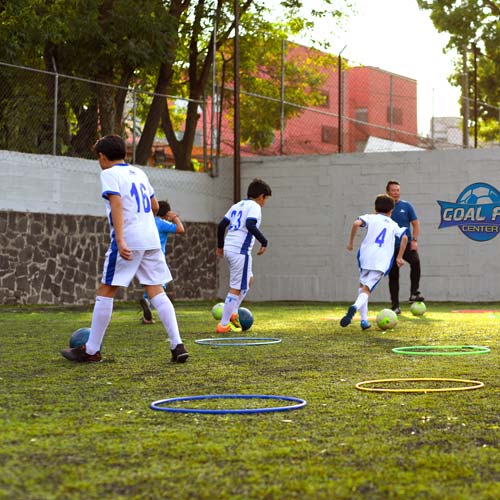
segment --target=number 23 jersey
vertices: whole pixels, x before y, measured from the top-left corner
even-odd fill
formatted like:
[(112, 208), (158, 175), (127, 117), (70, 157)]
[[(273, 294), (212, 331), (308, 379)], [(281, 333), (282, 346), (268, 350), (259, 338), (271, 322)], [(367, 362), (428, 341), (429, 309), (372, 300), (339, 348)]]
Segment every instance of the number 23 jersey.
[(148, 250), (161, 248), (159, 236), (151, 206), (151, 199), (155, 194), (146, 174), (140, 169), (131, 165), (122, 163), (101, 171), (102, 198), (104, 198), (111, 231), (111, 242), (115, 244), (115, 234), (109, 199), (109, 195), (116, 195), (120, 196), (123, 209), (124, 227), (124, 238), (130, 250)]
[(400, 237), (405, 233), (406, 229), (398, 226), (391, 218), (379, 213), (380, 214), (368, 214), (358, 217), (363, 223), (361, 227), (367, 227), (367, 233), (360, 247), (358, 254), (359, 265), (361, 269), (380, 271), (387, 273), (391, 267), (394, 253), (395, 238)]
[(253, 200), (249, 199), (244, 199), (231, 207), (225, 215), (230, 224), (224, 242), (224, 249), (229, 251), (246, 255), (250, 255), (253, 245), (255, 241), (255, 237), (249, 232), (246, 226), (247, 219), (255, 219), (257, 229), (261, 223), (261, 206)]

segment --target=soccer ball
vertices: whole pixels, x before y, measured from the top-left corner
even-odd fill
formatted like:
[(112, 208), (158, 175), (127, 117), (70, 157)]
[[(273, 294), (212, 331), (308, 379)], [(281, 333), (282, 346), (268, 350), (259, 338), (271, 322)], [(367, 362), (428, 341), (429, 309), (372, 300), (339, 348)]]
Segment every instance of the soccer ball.
[(214, 319), (220, 321), (222, 317), (223, 310), (224, 304), (225, 303), (221, 302), (214, 305), (211, 311), (211, 313)]
[(413, 302), (410, 307), (410, 310), (413, 315), (417, 316), (421, 316), (425, 314), (426, 310), (426, 306), (424, 302)]
[(471, 205), (475, 205), (496, 203), (500, 201), (500, 194), (495, 188), (488, 184), (484, 183), (478, 183), (463, 191), (458, 197), (457, 202), (466, 204)]
[(80, 328), (73, 332), (70, 338), (69, 344), (70, 348), (80, 347), (81, 346), (87, 343), (90, 333), (90, 328)]
[(242, 307), (241, 306), (238, 310), (239, 321), (243, 331), (249, 330), (253, 324), (254, 319), (252, 314), (250, 310), (246, 308)]
[(398, 322), (398, 319), (396, 313), (390, 309), (384, 309), (379, 312), (376, 318), (376, 322), (378, 327), (383, 330), (387, 330), (395, 327)]

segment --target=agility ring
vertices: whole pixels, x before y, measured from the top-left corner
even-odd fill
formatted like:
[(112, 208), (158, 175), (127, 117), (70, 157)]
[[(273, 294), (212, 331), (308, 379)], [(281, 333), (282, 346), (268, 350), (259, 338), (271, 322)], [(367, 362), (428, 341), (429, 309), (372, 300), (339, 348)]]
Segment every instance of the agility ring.
[[(355, 385), (356, 389), (363, 391), (376, 392), (407, 393), (418, 393), (441, 392), (464, 391), (478, 389), (484, 387), (484, 383), (477, 381), (464, 379), (442, 378), (390, 378), (386, 379), (372, 380), (360, 382)], [(365, 385), (374, 384), (400, 382), (421, 382), (424, 381), (454, 382), (464, 384), (472, 384), (467, 386), (436, 388), (425, 388), (419, 389), (415, 388), (403, 389), (379, 388), (375, 387), (365, 387)]]
[(490, 348), (484, 346), (468, 345), (456, 346), (458, 345), (450, 345), (448, 346), (419, 346), (397, 347), (392, 349), (392, 352), (397, 354), (408, 355), (437, 356), (450, 356), (473, 355), (485, 354), (490, 352)]
[(195, 343), (203, 345), (207, 345), (216, 347), (237, 346), (255, 346), (273, 344), (281, 343), (282, 340), (279, 338), (267, 337), (223, 337), (219, 338), (210, 338), (195, 340)]
[[(206, 395), (179, 397), (171, 398), (155, 401), (149, 407), (154, 410), (176, 413), (220, 414), (249, 414), (262, 413), (279, 412), (295, 410), (302, 408), (307, 404), (305, 400), (298, 398), (286, 396), (265, 395), (257, 394), (216, 394), (212, 395)], [(297, 403), (292, 405), (273, 407), (249, 408), (225, 409), (203, 409), (180, 407), (161, 406), (183, 401), (210, 400), (208, 399), (253, 399), (276, 400)]]

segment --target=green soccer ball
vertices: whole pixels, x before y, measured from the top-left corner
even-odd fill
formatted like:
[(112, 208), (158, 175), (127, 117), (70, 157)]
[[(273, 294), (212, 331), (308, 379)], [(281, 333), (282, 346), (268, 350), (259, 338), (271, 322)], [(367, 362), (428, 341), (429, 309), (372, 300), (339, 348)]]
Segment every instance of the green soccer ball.
[(215, 320), (220, 321), (222, 317), (223, 310), (224, 304), (225, 303), (221, 302), (216, 304), (215, 304), (212, 309), (211, 312), (212, 315)]
[(398, 319), (396, 313), (390, 309), (384, 309), (379, 312), (376, 318), (376, 322), (378, 327), (382, 330), (386, 330), (394, 328), (398, 324)]
[(425, 314), (426, 310), (426, 306), (424, 302), (413, 302), (410, 307), (410, 310), (413, 315), (417, 316), (421, 316)]

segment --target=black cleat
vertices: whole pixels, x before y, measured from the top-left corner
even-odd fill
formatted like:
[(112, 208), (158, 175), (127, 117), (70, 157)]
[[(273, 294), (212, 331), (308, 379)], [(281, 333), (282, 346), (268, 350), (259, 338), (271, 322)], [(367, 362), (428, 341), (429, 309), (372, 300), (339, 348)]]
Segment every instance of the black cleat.
[(94, 354), (87, 354), (85, 347), (84, 345), (78, 347), (61, 350), (61, 355), (67, 359), (74, 362), (99, 362), (103, 360), (99, 351)]
[(411, 294), (409, 298), (409, 302), (411, 303), (416, 302), (424, 302), (425, 299), (424, 298), (419, 291), (416, 292)]
[(172, 362), (183, 363), (186, 361), (189, 356), (189, 354), (182, 342), (175, 347), (176, 348), (171, 350), (172, 356), (171, 360)]
[(152, 312), (148, 303), (146, 299), (145, 298), (141, 298), (139, 302), (141, 307), (143, 310), (143, 315), (144, 319), (143, 323), (148, 324), (153, 323), (153, 317)]
[(391, 310), (397, 314), (395, 315), (399, 315), (401, 314), (401, 310), (397, 305), (396, 307), (392, 307)]
[(352, 319), (357, 311), (356, 307), (352, 304), (348, 309), (346, 315), (340, 320), (340, 324), (342, 327), (346, 327), (351, 323)]

